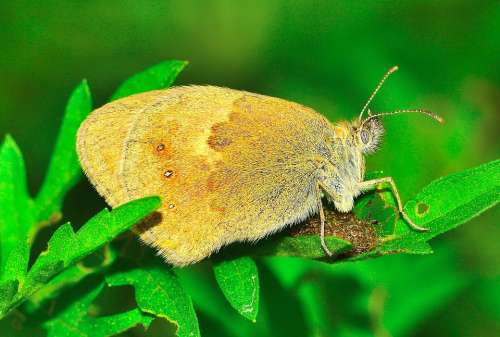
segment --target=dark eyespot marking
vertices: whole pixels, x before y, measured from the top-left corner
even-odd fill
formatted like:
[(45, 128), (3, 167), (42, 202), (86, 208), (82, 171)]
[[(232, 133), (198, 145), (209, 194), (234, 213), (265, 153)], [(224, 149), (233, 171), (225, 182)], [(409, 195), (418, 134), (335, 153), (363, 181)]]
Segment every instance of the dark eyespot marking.
[(173, 171), (171, 170), (166, 170), (164, 173), (164, 175), (166, 178), (170, 178), (173, 174)]
[(363, 129), (360, 133), (360, 137), (362, 141), (364, 144), (368, 144), (369, 142), (369, 135), (368, 131), (367, 131)]
[(165, 145), (163, 144), (158, 144), (156, 148), (157, 151), (159, 152), (164, 150), (165, 149)]
[(169, 206), (169, 209), (172, 209), (176, 206), (173, 204), (169, 204), (168, 208)]

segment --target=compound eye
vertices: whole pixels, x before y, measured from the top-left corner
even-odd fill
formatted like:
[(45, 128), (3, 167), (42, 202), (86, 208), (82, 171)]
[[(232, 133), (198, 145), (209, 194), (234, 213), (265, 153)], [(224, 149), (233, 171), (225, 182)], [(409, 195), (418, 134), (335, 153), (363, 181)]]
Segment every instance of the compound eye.
[(362, 141), (365, 145), (369, 143), (369, 135), (368, 131), (364, 130), (361, 130), (360, 135), (360, 137)]

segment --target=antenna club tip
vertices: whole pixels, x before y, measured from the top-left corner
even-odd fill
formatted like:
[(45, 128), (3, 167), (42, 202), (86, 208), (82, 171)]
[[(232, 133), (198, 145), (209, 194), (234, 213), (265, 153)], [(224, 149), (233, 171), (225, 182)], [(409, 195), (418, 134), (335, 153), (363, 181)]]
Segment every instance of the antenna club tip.
[(437, 114), (432, 112), (433, 111), (426, 111), (429, 115), (441, 124), (445, 124), (445, 122), (444, 118)]
[(391, 73), (395, 72), (395, 71), (399, 70), (399, 66), (397, 65), (395, 65), (391, 67), (388, 72)]

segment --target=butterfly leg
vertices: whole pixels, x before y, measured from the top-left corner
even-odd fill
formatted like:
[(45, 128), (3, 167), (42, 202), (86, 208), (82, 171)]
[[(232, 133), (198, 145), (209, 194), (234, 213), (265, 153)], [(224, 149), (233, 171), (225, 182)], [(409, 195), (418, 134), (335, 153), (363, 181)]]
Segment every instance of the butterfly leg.
[(316, 191), (316, 195), (319, 212), (320, 218), (320, 239), (321, 245), (323, 249), (328, 256), (332, 256), (333, 255), (329, 249), (328, 248), (325, 241), (325, 217), (323, 208), (322, 204), (321, 193), (320, 185), (318, 184), (317, 183)]
[(410, 226), (412, 229), (419, 231), (428, 231), (428, 228), (421, 227), (415, 224), (409, 217), (404, 210), (402, 204), (397, 188), (392, 177), (384, 177), (382, 178), (375, 179), (362, 182), (359, 186), (361, 190), (367, 190), (371, 189), (375, 187), (381, 183), (388, 183), (390, 186), (393, 193), (396, 198), (398, 209), (400, 213)]

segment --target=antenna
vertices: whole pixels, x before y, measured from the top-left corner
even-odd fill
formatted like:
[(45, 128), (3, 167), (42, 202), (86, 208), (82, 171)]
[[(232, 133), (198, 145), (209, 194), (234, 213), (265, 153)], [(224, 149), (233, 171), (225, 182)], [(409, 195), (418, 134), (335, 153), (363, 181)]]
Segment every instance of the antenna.
[(398, 70), (398, 66), (396, 65), (389, 69), (380, 81), (376, 88), (375, 89), (362, 109), (359, 116), (359, 120), (361, 120), (363, 114), (367, 109), (369, 105), (377, 93), (380, 89), (387, 78), (393, 73)]
[(363, 124), (374, 118), (376, 118), (382, 116), (386, 116), (404, 113), (419, 113), (424, 114), (434, 119), (440, 123), (442, 124), (444, 123), (444, 119), (440, 116), (436, 114), (431, 111), (423, 109), (400, 109), (402, 110), (397, 110), (390, 112), (382, 112), (371, 115), (363, 121), (362, 125)]

